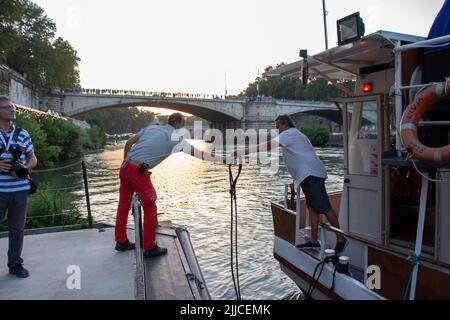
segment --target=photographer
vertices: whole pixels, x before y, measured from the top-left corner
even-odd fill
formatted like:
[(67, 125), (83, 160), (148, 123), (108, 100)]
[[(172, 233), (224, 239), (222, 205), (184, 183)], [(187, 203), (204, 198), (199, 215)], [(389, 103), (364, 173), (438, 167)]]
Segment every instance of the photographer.
[(30, 182), (27, 178), (29, 173), (37, 164), (37, 160), (34, 154), (32, 141), (26, 130), (17, 127), (12, 123), (16, 118), (16, 108), (9, 97), (5, 96), (0, 96), (0, 223), (2, 223), (7, 210), (8, 212), (9, 240), (8, 261), (9, 273), (21, 278), (25, 278), (29, 276), (29, 272), (23, 266), (23, 261), (21, 255), (23, 246), (24, 230), (30, 187)]

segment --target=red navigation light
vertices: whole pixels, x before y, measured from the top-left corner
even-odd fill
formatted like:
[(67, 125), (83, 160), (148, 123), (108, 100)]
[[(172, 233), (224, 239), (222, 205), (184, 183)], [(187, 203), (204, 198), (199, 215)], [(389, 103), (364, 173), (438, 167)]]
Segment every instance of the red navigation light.
[(363, 83), (362, 87), (362, 91), (367, 93), (368, 92), (372, 92), (373, 88), (372, 83)]

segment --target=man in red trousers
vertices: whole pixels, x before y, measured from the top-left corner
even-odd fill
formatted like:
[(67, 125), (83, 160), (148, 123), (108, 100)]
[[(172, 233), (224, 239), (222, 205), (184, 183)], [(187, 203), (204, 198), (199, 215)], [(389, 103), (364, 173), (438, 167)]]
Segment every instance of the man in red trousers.
[[(196, 149), (183, 140), (183, 138), (178, 135), (176, 130), (183, 128), (185, 124), (185, 119), (181, 113), (173, 113), (168, 120), (168, 124), (163, 126), (157, 125), (151, 125), (142, 130), (135, 136), (128, 140), (125, 146), (124, 153), (124, 159), (120, 171), (120, 195), (117, 213), (115, 232), (116, 244), (115, 250), (120, 251), (133, 250), (136, 245), (128, 240), (126, 232), (126, 226), (134, 192), (139, 195), (144, 210), (143, 241), (144, 257), (149, 258), (166, 254), (168, 249), (157, 246), (156, 240), (157, 214), (157, 208), (156, 204), (157, 196), (150, 178), (151, 174), (150, 170), (167, 158), (175, 151), (183, 151), (201, 159), (215, 160), (212, 155)], [(179, 146), (183, 143), (182, 147)]]

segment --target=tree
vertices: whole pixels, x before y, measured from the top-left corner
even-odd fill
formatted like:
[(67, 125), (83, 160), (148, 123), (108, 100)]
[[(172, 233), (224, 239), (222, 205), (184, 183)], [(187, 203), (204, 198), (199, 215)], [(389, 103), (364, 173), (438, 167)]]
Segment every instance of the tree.
[(19, 0), (0, 0), (0, 60), (6, 60), (7, 54), (16, 50), (20, 43), (20, 39), (17, 30), (17, 24), (20, 20), (24, 13), (25, 7), (23, 1)]
[(51, 84), (56, 85), (60, 87), (71, 87), (78, 86), (80, 82), (79, 71), (77, 70), (79, 59), (76, 52), (68, 42), (63, 39), (59, 37), (53, 43), (53, 49), (49, 51), (51, 51), (52, 56), (51, 58), (52, 64), (48, 66), (48, 77), (47, 81), (51, 86)]
[(330, 134), (330, 129), (326, 126), (322, 124), (318, 124), (310, 127), (305, 127), (301, 129), (301, 132), (305, 134), (308, 138), (313, 146), (322, 147), (324, 147), (328, 141)]
[[(249, 84), (245, 90), (239, 95), (250, 97), (257, 97), (257, 85), (259, 85), (259, 94), (265, 96), (270, 96), (276, 99), (301, 100), (327, 100), (334, 97), (341, 97), (346, 94), (323, 78), (312, 78), (306, 86), (303, 86), (299, 78), (283, 78), (279, 76), (274, 77), (258, 77), (254, 82)], [(341, 81), (344, 85), (351, 89), (354, 89), (354, 82), (350, 81)], [(273, 67), (270, 66), (265, 68), (265, 72), (273, 70)], [(280, 63), (275, 67), (277, 68), (284, 65), (284, 63)]]
[(54, 86), (69, 87), (79, 86), (79, 74), (77, 69), (79, 60), (77, 53), (68, 42), (60, 38), (54, 39), (56, 32), (56, 25), (45, 13), (42, 8), (28, 0), (0, 0), (0, 54), (10, 67), (22, 74), (31, 82), (39, 88)]
[(62, 146), (53, 145), (49, 144), (47, 140), (48, 136), (44, 129), (40, 125), (36, 119), (32, 115), (19, 113), (17, 115), (16, 124), (21, 127), (28, 131), (28, 132), (32, 138), (34, 148), (36, 156), (39, 162), (39, 167), (48, 167), (52, 166), (59, 158), (60, 153), (62, 149)]
[(101, 128), (109, 134), (135, 133), (147, 126), (156, 121), (155, 114), (148, 111), (140, 110), (134, 106), (129, 108), (120, 108), (96, 110), (82, 115), (77, 116), (78, 119), (87, 121), (90, 125), (95, 125)]

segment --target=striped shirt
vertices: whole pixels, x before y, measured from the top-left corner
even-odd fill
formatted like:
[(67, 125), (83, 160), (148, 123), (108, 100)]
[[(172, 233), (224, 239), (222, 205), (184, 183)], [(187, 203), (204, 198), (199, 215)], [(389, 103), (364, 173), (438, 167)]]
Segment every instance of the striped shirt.
[[(17, 192), (26, 191), (30, 190), (30, 185), (28, 179), (22, 179), (13, 176), (6, 172), (0, 172), (0, 193), (10, 193)], [(20, 164), (27, 165), (28, 157), (32, 154), (34, 150), (31, 138), (27, 131), (25, 129), (21, 129), (19, 136), (17, 137), (17, 141), (11, 141), (11, 146), (13, 149), (18, 145), (24, 149), (24, 151), (20, 158)], [(0, 134), (2, 134), (4, 139), (0, 139), (0, 148), (6, 147), (4, 142), (8, 143), (15, 130), (15, 126), (13, 124), (9, 131), (5, 133), (0, 129)], [(13, 155), (8, 151), (10, 150), (5, 150), (0, 156), (0, 160), (12, 159)]]

